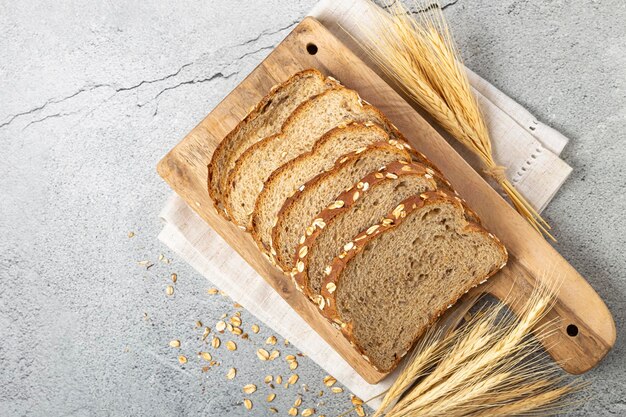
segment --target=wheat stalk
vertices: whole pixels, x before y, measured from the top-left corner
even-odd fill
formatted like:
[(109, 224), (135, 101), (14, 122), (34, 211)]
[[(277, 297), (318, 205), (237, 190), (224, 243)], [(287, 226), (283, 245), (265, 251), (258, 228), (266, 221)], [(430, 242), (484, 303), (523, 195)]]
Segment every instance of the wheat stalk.
[(411, 363), (405, 367), (397, 380), (387, 392), (382, 404), (375, 416), (397, 417), (428, 416), (497, 416), (538, 413), (549, 414), (561, 411), (566, 405), (557, 401), (582, 387), (577, 383), (566, 383), (555, 364), (547, 360), (539, 342), (531, 336), (533, 332), (545, 337), (554, 331), (554, 322), (543, 323), (546, 315), (553, 307), (559, 282), (553, 281), (551, 288), (544, 284), (535, 289), (526, 302), (517, 308), (517, 316), (506, 310), (503, 303), (491, 304), (481, 310), (466, 323), (443, 337), (434, 338), (429, 335), (423, 339), (413, 354)]
[(516, 210), (525, 217), (536, 230), (554, 240), (549, 231), (550, 226), (523, 196), (517, 190), (505, 176), (505, 168), (497, 164), (493, 157), (491, 141), (485, 121), (472, 90), (445, 18), (437, 1), (415, 1), (420, 12), (413, 16), (399, 1), (388, 7), (392, 14), (381, 11), (374, 16), (374, 27), (364, 31), (369, 41), (367, 46), (355, 39), (378, 66), (407, 96), (425, 110), (451, 135), (480, 158), (484, 166), (484, 173), (494, 179), (508, 196)]
[(454, 329), (447, 337), (442, 336), (433, 325), (427, 332), (416, 346), (407, 362), (407, 364), (394, 383), (386, 393), (378, 410), (372, 417), (378, 417), (388, 410), (402, 394), (409, 388), (433, 366), (440, 360), (448, 348), (452, 339), (450, 335), (454, 333)]

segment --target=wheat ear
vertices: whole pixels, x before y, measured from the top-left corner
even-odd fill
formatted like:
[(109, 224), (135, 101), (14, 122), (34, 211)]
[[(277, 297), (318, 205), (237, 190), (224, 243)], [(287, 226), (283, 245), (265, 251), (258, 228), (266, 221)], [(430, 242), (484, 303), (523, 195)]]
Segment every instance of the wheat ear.
[(484, 173), (493, 178), (507, 195), (515, 208), (537, 231), (554, 240), (549, 231), (550, 226), (506, 177), (505, 168), (497, 164), (493, 157), (490, 134), (476, 99), (473, 93), (458, 51), (455, 46), (447, 23), (437, 1), (415, 1), (418, 13), (412, 14), (397, 0), (392, 6), (388, 6), (391, 15), (375, 7), (374, 26), (365, 31), (369, 45), (354, 39), (386, 75), (400, 88), (402, 92), (432, 116), (451, 135), (480, 158), (484, 166)]

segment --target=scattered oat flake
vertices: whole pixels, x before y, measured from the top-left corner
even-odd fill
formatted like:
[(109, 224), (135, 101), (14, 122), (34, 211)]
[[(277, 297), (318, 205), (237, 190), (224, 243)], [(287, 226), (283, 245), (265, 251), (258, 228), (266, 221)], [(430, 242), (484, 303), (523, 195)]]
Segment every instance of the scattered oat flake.
[(215, 295), (219, 293), (219, 290), (216, 288), (212, 288), (208, 290), (207, 291), (209, 295)]
[(333, 393), (342, 393), (343, 391), (344, 390), (340, 387), (332, 387), (331, 390)]
[(289, 409), (288, 414), (291, 416), (297, 416), (298, 414), (298, 410), (295, 408), (293, 407)]
[(202, 327), (203, 327), (203, 323), (202, 322), (198, 320), (199, 321), (196, 321), (195, 325), (197, 328)]
[(296, 361), (292, 361), (294, 362), (290, 362), (289, 365), (290, 370), (294, 370), (298, 368), (298, 362)]
[(267, 344), (274, 345), (278, 342), (277, 341), (276, 337), (272, 335), (267, 338), (265, 342)]
[(251, 329), (255, 334), (259, 332), (260, 330), (259, 326), (255, 324), (254, 323), (251, 327)]
[(169, 346), (175, 348), (177, 348), (181, 346), (181, 344), (179, 340), (173, 340), (169, 342)]
[(269, 411), (273, 413), (278, 413), (278, 410), (276, 408), (272, 407), (271, 408), (270, 406)]
[(289, 377), (288, 382), (291, 385), (293, 385), (298, 381), (299, 377), (297, 374), (293, 374)]
[(186, 364), (187, 362), (187, 358), (185, 356), (181, 355), (179, 357), (178, 355), (178, 360), (180, 364)]
[(289, 346), (289, 340), (287, 339), (285, 339), (284, 344), (285, 346)]
[(271, 402), (275, 399), (276, 395), (275, 393), (270, 393), (267, 397), (267, 399), (266, 397), (267, 402)]
[(128, 234), (128, 238), (133, 238), (135, 235), (136, 234), (132, 231), (129, 231)]
[(330, 376), (326, 376), (323, 381), (326, 386), (329, 387), (333, 386), (336, 382), (336, 380), (334, 377)]
[(158, 260), (161, 261), (164, 259), (164, 255), (163, 254), (159, 254)]
[(238, 303), (234, 303), (233, 306), (235, 308), (242, 308), (243, 306)]
[(237, 327), (233, 327), (231, 331), (233, 334), (238, 335), (242, 335), (243, 332), (241, 328)]
[(213, 337), (211, 344), (212, 344), (212, 347), (217, 348), (215, 349), (220, 348), (219, 347), (221, 343), (220, 339), (217, 337)]
[(360, 405), (355, 408), (355, 410), (356, 412), (359, 417), (364, 417), (365, 415), (365, 413), (363, 407)]
[(230, 318), (230, 320), (231, 324), (235, 326), (241, 326), (242, 322), (241, 318), (237, 317), (238, 316), (234, 316)]
[(299, 407), (302, 403), (302, 399), (299, 395), (294, 402), (294, 407)]
[(315, 413), (315, 409), (310, 408), (306, 408), (308, 409), (303, 410), (301, 414), (303, 417), (307, 417), (311, 416)]
[(352, 394), (351, 399), (352, 404), (356, 406), (364, 404), (363, 403), (363, 401), (358, 397)]
[(226, 323), (226, 329), (231, 332), (232, 332), (234, 327), (229, 323)]
[(296, 357), (293, 355), (287, 355), (285, 359), (288, 363), (290, 363), (294, 361), (296, 361)]
[(282, 384), (282, 377), (281, 375), (277, 375), (275, 379), (277, 384)]
[(212, 357), (210, 353), (208, 352), (200, 352), (199, 355), (201, 358), (207, 361), (211, 361), (212, 359)]
[(267, 383), (268, 383), (272, 382), (273, 378), (272, 375), (268, 375), (264, 378), (264, 382)]
[(169, 284), (166, 288), (166, 293), (168, 296), (172, 296), (174, 293), (174, 287), (170, 285)]
[(211, 328), (205, 327), (201, 340), (206, 340), (206, 339), (210, 333), (210, 329)]
[(226, 328), (226, 323), (223, 321), (221, 320), (217, 322), (215, 327), (218, 332), (223, 332)]
[(176, 273), (172, 273), (171, 275), (171, 279), (173, 283), (176, 283), (177, 281), (177, 275)]
[(235, 342), (229, 340), (226, 344), (226, 348), (231, 351), (233, 351), (237, 350), (237, 346)]
[(276, 350), (273, 350), (269, 356), (269, 360), (273, 360), (279, 357), (280, 356), (280, 352)]
[(243, 392), (249, 394), (250, 394), (254, 393), (257, 389), (256, 385), (252, 384), (248, 384), (243, 387)]
[(270, 355), (268, 351), (264, 349), (260, 348), (261, 349), (258, 349), (256, 353), (258, 358), (263, 361), (265, 361), (269, 360)]
[(236, 375), (236, 368), (230, 368), (226, 375), (226, 378), (230, 380), (234, 379)]
[(246, 409), (251, 410), (253, 406), (252, 401), (248, 399), (244, 399), (243, 402), (244, 405)]

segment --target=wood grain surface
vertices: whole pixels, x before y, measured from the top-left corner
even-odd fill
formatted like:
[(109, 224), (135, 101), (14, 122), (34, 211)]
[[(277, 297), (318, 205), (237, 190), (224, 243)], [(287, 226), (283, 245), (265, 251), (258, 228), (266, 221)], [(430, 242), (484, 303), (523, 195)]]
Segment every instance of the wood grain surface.
[[(576, 374), (583, 373), (597, 364), (613, 346), (616, 334), (613, 318), (604, 303), (583, 277), (516, 213), (492, 187), (457, 154), (429, 123), (315, 19), (306, 18), (293, 31), (266, 59), (197, 126), (158, 163), (158, 172), (177, 193), (241, 255), (363, 378), (373, 384), (387, 375), (377, 371), (354, 350), (338, 331), (331, 326), (280, 271), (271, 266), (257, 248), (251, 237), (217, 214), (207, 193), (207, 166), (218, 143), (274, 85), (285, 80), (295, 72), (308, 68), (315, 68), (338, 79), (347, 87), (357, 90), (364, 99), (376, 106), (396, 125), (414, 147), (426, 155), (443, 172), (459, 193), (480, 216), (485, 227), (501, 239), (511, 254), (508, 265), (486, 284), (474, 290), (467, 300), (474, 300), (476, 292), (488, 292), (501, 299), (506, 299), (513, 309), (527, 298), (538, 281), (560, 282), (556, 305), (546, 320), (557, 319), (558, 331), (542, 343), (565, 371)], [(467, 303), (462, 300), (457, 307), (462, 308)]]

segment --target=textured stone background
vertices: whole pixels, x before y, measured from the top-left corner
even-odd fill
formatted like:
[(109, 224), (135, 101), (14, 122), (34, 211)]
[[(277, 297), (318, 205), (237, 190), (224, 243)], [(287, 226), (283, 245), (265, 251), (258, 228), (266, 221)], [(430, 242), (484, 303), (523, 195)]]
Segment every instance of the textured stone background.
[[(265, 414), (263, 376), (289, 373), (284, 361), (260, 363), (253, 353), (273, 331), (265, 328), (233, 353), (221, 348), (214, 355), (221, 365), (203, 373), (196, 352), (202, 349), (196, 319), (212, 326), (223, 313), (234, 313), (233, 300), (205, 293), (211, 284), (175, 258), (170, 265), (158, 261), (159, 253), (172, 257), (156, 238), (161, 226), (157, 216), (170, 191), (154, 172), (157, 161), (251, 71), (309, 10), (314, 0), (248, 2), (239, 0), (157, 2), (68, 0), (60, 2), (0, 1), (0, 402), (1, 416), (180, 415), (240, 416)], [(576, 170), (545, 214), (556, 229), (557, 249), (583, 274), (607, 302), (621, 332), (625, 324), (626, 283), (624, 174), (626, 151), (622, 141), (626, 127), (626, 4), (618, 0), (543, 1), (505, 0), (457, 0), (445, 9), (469, 66), (526, 106), (538, 117), (572, 138), (563, 156)], [(624, 339), (620, 337), (611, 355), (586, 377), (591, 381), (589, 400), (571, 415), (626, 415), (626, 365)], [(330, 417), (349, 407), (348, 394), (316, 396), (325, 373), (307, 358), (300, 358), (298, 386), (279, 390), (275, 405), (284, 414), (306, 382), (311, 390), (303, 394), (304, 404)], [(243, 410), (241, 385), (256, 382), (253, 414)], [(172, 271), (179, 274), (175, 295), (167, 298), (164, 291)], [(234, 382), (223, 377), (231, 365), (240, 371)], [(136, 264), (145, 258), (156, 263), (149, 271)], [(183, 341), (179, 351), (167, 346), (172, 337)], [(190, 358), (184, 367), (175, 358), (180, 351)], [(256, 320), (242, 311), (245, 329)], [(296, 347), (280, 347), (283, 356), (297, 352)]]

